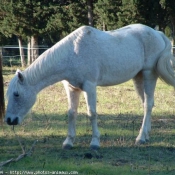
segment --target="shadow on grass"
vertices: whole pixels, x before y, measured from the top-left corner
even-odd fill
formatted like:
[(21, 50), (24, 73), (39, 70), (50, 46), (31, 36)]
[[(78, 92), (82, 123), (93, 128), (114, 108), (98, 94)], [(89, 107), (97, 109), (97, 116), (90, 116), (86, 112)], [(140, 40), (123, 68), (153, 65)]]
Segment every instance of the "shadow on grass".
[[(16, 126), (15, 130), (20, 139), (23, 146), (26, 150), (30, 149), (34, 141), (38, 140), (32, 155), (23, 159), (18, 162), (11, 163), (4, 167), (5, 170), (21, 170), (22, 167), (28, 170), (32, 169), (35, 170), (39, 169), (52, 170), (61, 169), (65, 170), (70, 164), (74, 170), (77, 170), (83, 174), (87, 168), (92, 175), (93, 172), (97, 174), (99, 173), (103, 174), (102, 168), (108, 167), (111, 175), (114, 172), (121, 171), (136, 174), (141, 172), (143, 174), (170, 174), (175, 172), (174, 164), (175, 160), (175, 135), (171, 129), (175, 124), (171, 116), (166, 117), (170, 120), (160, 120), (157, 116), (152, 123), (153, 127), (152, 129), (150, 142), (149, 142), (144, 145), (136, 146), (134, 142), (140, 128), (142, 119), (142, 116), (132, 114), (108, 115), (99, 115), (98, 123), (101, 134), (101, 148), (96, 151), (90, 150), (89, 145), (91, 138), (91, 130), (90, 123), (85, 114), (80, 114), (77, 119), (77, 136), (75, 141), (74, 148), (68, 151), (62, 149), (62, 143), (66, 137), (67, 129), (67, 115), (50, 114), (49, 116), (38, 115), (33, 113), (31, 117), (27, 117), (21, 126)], [(22, 151), (18, 141), (8, 125), (4, 125), (4, 129), (1, 131), (0, 144), (0, 161), (4, 161), (18, 156)]]

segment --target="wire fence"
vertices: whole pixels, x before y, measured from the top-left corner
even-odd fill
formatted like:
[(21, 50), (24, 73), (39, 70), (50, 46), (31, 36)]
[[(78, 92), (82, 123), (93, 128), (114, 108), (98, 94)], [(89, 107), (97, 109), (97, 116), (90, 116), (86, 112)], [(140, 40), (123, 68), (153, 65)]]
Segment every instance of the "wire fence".
[[(3, 65), (8, 66), (21, 66), (21, 60), (19, 50), (19, 46), (15, 45), (6, 45), (1, 47), (0, 48), (0, 54), (3, 61)], [(39, 55), (43, 53), (43, 52), (49, 48), (47, 45), (40, 45), (36, 48), (28, 48), (29, 47), (25, 46), (22, 47), (24, 51), (24, 55), (22, 55), (26, 58), (25, 59), (27, 63), (28, 55), (28, 51), (29, 49), (31, 50), (38, 49)]]

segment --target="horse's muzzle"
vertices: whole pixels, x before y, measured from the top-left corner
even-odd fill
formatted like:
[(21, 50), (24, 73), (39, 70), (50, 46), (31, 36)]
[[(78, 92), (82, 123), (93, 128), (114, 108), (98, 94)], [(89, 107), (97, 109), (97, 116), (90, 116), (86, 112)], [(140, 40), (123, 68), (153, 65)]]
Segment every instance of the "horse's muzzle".
[(7, 124), (10, 125), (17, 125), (18, 123), (18, 117), (16, 117), (13, 121), (11, 118), (7, 118)]

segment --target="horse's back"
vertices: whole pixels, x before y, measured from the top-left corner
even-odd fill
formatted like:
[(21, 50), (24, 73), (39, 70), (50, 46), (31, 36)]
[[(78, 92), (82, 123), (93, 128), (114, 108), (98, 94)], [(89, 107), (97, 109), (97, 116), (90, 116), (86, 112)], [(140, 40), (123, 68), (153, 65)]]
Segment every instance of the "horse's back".
[(81, 28), (84, 33), (83, 39), (79, 36), (78, 40), (82, 39), (82, 43), (78, 42), (77, 41), (80, 52), (86, 52), (85, 55), (89, 56), (89, 52), (94, 55), (93, 60), (95, 61), (96, 59), (102, 64), (106, 65), (111, 64), (112, 67), (117, 64), (119, 65), (125, 64), (125, 67), (127, 67), (126, 62), (129, 62), (128, 66), (132, 66), (130, 62), (136, 63), (138, 67), (140, 61), (140, 64), (144, 64), (145, 69), (149, 68), (154, 67), (160, 54), (164, 50), (165, 46), (165, 42), (160, 33), (157, 31), (147, 26), (140, 24), (132, 24), (113, 31), (109, 31), (105, 32), (86, 26)]
[(75, 31), (76, 35), (76, 37), (74, 40), (74, 51), (78, 53), (79, 51), (82, 52), (90, 52), (88, 51), (94, 52), (94, 56), (96, 51), (97, 52), (103, 53), (104, 56), (109, 54), (109, 52), (113, 53), (113, 55), (121, 55), (121, 51), (128, 55), (128, 52), (131, 50), (137, 54), (141, 51), (140, 50), (144, 49), (144, 54), (146, 59), (147, 58), (154, 53), (154, 56), (158, 55), (160, 51), (162, 51), (165, 47), (165, 43), (160, 33), (160, 32), (157, 31), (147, 26), (140, 24), (133, 24), (126, 26), (116, 30), (104, 32), (89, 26), (85, 26), (81, 27)]
[(91, 81), (96, 82), (96, 84), (101, 86), (112, 85), (118, 84), (126, 81), (132, 78), (138, 74), (141, 70), (148, 69), (153, 69), (157, 62), (159, 56), (165, 47), (165, 43), (160, 34), (160, 33), (149, 27), (139, 24), (134, 24), (119, 29), (117, 30), (104, 32), (89, 26), (83, 26), (76, 30), (68, 36), (65, 40), (70, 43), (71, 47), (71, 53), (67, 61), (69, 63), (71, 62), (69, 69), (74, 74), (71, 74), (70, 82), (77, 82), (74, 84), (82, 84), (85, 78)]
[(143, 56), (144, 49), (140, 40), (135, 39), (135, 36), (131, 35), (129, 37), (121, 35), (119, 36), (114, 36), (106, 32), (101, 31), (88, 26), (84, 26), (76, 30), (74, 34), (73, 49), (74, 55), (69, 59), (73, 60), (70, 68), (75, 75), (75, 77), (87, 77), (91, 79), (91, 81), (96, 81), (98, 85), (104, 86), (108, 85), (112, 85), (124, 82), (132, 78), (142, 69), (144, 61)]

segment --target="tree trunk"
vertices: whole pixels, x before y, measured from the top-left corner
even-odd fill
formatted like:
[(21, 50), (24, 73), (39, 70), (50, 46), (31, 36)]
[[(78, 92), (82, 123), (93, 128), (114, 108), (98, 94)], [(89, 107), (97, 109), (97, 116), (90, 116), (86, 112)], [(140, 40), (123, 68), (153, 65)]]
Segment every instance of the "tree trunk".
[(94, 24), (93, 23), (93, 0), (87, 0), (88, 10), (88, 16), (89, 26), (92, 26), (92, 28)]
[(35, 35), (31, 37), (31, 59), (33, 63), (36, 59), (37, 59), (39, 55), (38, 46), (38, 37), (39, 36)]
[(21, 64), (23, 68), (24, 67), (26, 66), (25, 58), (24, 51), (22, 44), (22, 38), (20, 37), (18, 37), (19, 48), (21, 60)]
[(107, 27), (104, 21), (103, 22), (103, 31), (107, 31)]
[(173, 55), (175, 55), (175, 52), (173, 47), (174, 45), (174, 39), (175, 41), (174, 33), (175, 23), (173, 23), (172, 28), (172, 34), (171, 38), (172, 50)]
[(4, 85), (3, 81), (2, 66), (2, 58), (0, 53), (0, 122), (1, 126), (3, 123), (3, 119), (5, 111), (5, 107), (4, 92)]
[(27, 62), (28, 66), (32, 63), (31, 54), (31, 38), (29, 36), (28, 41), (28, 49), (27, 53), (28, 59), (27, 57), (28, 62), (28, 64)]

